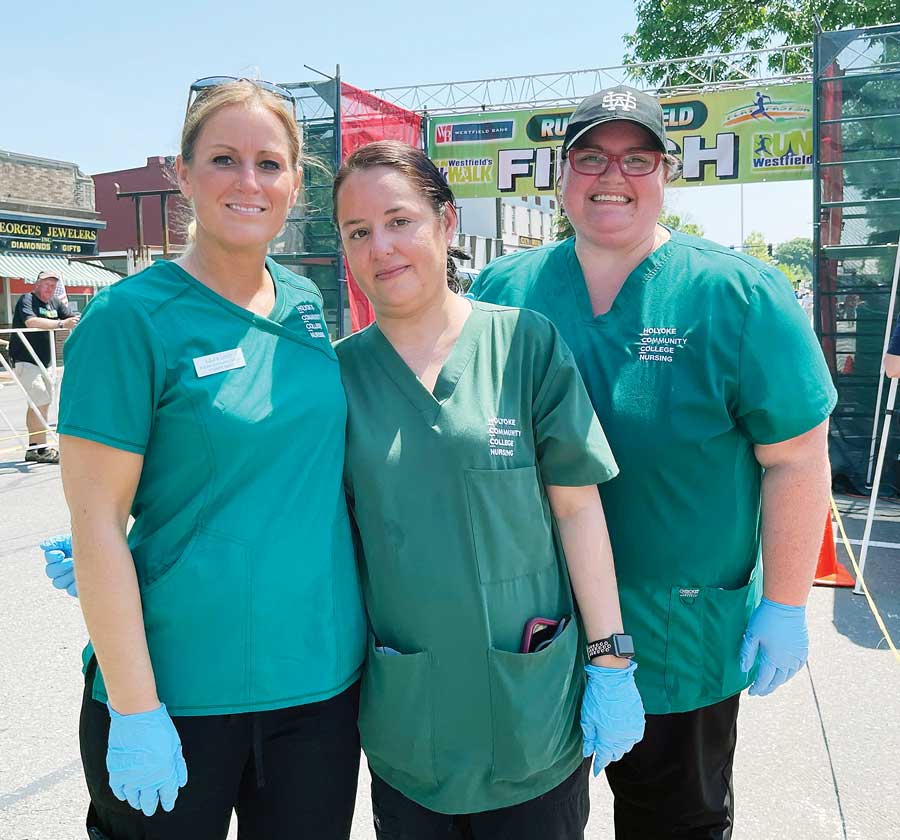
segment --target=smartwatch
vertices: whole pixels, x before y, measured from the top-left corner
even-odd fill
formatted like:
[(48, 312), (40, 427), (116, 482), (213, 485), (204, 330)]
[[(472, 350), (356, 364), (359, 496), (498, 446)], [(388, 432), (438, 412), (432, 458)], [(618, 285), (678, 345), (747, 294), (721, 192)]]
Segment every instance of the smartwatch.
[(607, 655), (613, 655), (622, 658), (630, 659), (634, 657), (634, 649), (632, 637), (626, 634), (613, 634), (607, 638), (594, 641), (589, 643), (586, 648), (587, 657), (590, 660), (596, 657)]

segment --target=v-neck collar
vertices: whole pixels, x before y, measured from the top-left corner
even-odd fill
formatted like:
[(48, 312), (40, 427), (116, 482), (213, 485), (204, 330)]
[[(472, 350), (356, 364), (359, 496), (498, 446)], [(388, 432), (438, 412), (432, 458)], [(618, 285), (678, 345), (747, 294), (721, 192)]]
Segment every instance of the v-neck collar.
[(215, 291), (195, 277), (180, 265), (173, 261), (164, 263), (179, 274), (180, 278), (206, 297), (234, 315), (244, 320), (260, 325), (274, 324), (279, 325), (285, 314), (286, 306), (284, 289), (279, 288), (280, 283), (277, 274), (278, 264), (268, 256), (265, 259), (265, 266), (272, 282), (275, 294), (275, 303), (267, 316), (257, 314), (229, 300)]
[(489, 311), (483, 304), (471, 300), (472, 308), (437, 377), (433, 391), (429, 391), (402, 358), (375, 322), (372, 326), (372, 339), (377, 349), (374, 355), (377, 362), (402, 393), (418, 411), (429, 414), (431, 423), (444, 403), (452, 396), (459, 380), (472, 359), (480, 337), (491, 316)]
[(575, 300), (576, 309), (582, 321), (596, 327), (604, 327), (615, 321), (616, 313), (630, 303), (631, 299), (640, 294), (641, 288), (654, 277), (673, 253), (672, 245), (677, 234), (667, 228), (670, 234), (669, 238), (640, 262), (628, 276), (613, 301), (610, 309), (606, 312), (595, 316), (581, 265), (577, 256), (574, 236), (566, 254), (570, 288)]

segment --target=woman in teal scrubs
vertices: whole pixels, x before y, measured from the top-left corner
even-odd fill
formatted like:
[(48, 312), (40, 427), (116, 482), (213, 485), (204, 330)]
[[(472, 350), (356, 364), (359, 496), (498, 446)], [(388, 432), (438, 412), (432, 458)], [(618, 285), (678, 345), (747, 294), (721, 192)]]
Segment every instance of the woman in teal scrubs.
[[(333, 184), (335, 216), (352, 273), (374, 307), (377, 323), (336, 345), (349, 406), (345, 482), (363, 545), (362, 580), (370, 631), (358, 726), (372, 771), (376, 834), (384, 840), (443, 838), (581, 838), (588, 817), (587, 756), (596, 752), (595, 773), (629, 749), (643, 734), (643, 711), (621, 622), (611, 553), (597, 486), (618, 472), (571, 355), (551, 322), (536, 313), (469, 301), (447, 286), (455, 270), (447, 252), (457, 229), (453, 196), (445, 180), (422, 152), (396, 142), (376, 142), (352, 154)], [(559, 623), (557, 635), (543, 649), (524, 653), (523, 632), (536, 617)], [(585, 642), (595, 645), (583, 704)]]
[[(436, 168), (420, 152), (397, 143), (377, 143), (351, 156), (335, 183), (335, 208), (351, 268), (376, 309), (377, 325), (337, 345), (349, 404), (346, 477), (364, 547), (364, 590), (371, 629), (359, 727), (372, 769), (376, 830), (380, 838), (581, 838), (588, 817), (587, 756), (594, 754), (595, 773), (630, 749), (643, 733), (643, 711), (622, 626), (606, 528), (596, 486), (618, 472), (569, 352), (548, 320), (534, 313), (469, 302), (447, 288), (454, 269), (447, 252), (456, 221), (452, 194)], [(542, 644), (530, 644), (525, 630), (545, 625)], [(244, 410), (268, 410), (262, 389)], [(284, 552), (285, 573), (297, 574), (295, 552)], [(583, 672), (585, 643), (592, 642), (586, 691)], [(341, 610), (331, 623), (344, 626), (355, 614)], [(231, 474), (252, 479), (252, 468), (241, 463)], [(219, 568), (207, 555), (207, 574), (213, 579)], [(235, 539), (245, 540), (240, 519), (234, 523)], [(303, 670), (303, 664), (287, 658), (283, 668)], [(211, 676), (203, 670), (194, 681), (203, 687)], [(260, 505), (273, 496), (259, 488)], [(302, 646), (300, 632), (285, 637)]]
[(224, 840), (236, 809), (242, 838), (348, 838), (355, 799), (359, 754), (356, 718), (365, 633), (357, 570), (342, 485), (346, 406), (337, 360), (325, 330), (321, 293), (309, 282), (266, 258), (268, 244), (281, 228), (300, 188), (300, 141), (294, 116), (284, 105), (290, 94), (266, 83), (216, 78), (194, 83), (177, 166), (180, 187), (196, 213), (196, 235), (182, 258), (160, 263), (103, 291), (92, 301), (67, 347), (59, 425), (64, 489), (71, 513), (81, 601), (90, 636), (81, 722), (82, 756), (91, 802), (87, 825), (92, 837), (153, 840)]
[(818, 343), (786, 279), (775, 267), (707, 241), (659, 225), (666, 183), (678, 174), (678, 160), (670, 155), (661, 104), (643, 91), (619, 85), (588, 96), (570, 117), (561, 150), (559, 196), (576, 234), (569, 239), (499, 258), (478, 275), (473, 291), (482, 300), (539, 311), (556, 324), (574, 353), (587, 388), (622, 468), (621, 478), (601, 488), (617, 563), (623, 614), (639, 655), (637, 681), (647, 713), (646, 736), (634, 751), (608, 768), (606, 777), (613, 791), (617, 840), (680, 838), (731, 839), (734, 819), (733, 767), (740, 691), (768, 695), (802, 668), (809, 650), (805, 610), (828, 504), (827, 420), (837, 397)]

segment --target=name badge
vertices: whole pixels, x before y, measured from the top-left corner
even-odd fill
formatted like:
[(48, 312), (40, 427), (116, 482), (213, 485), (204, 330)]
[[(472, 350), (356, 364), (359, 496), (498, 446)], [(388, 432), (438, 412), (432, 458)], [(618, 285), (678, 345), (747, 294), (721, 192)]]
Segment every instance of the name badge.
[(204, 377), (230, 370), (246, 367), (245, 359), (241, 348), (236, 348), (200, 357), (194, 358), (193, 363), (198, 377)]

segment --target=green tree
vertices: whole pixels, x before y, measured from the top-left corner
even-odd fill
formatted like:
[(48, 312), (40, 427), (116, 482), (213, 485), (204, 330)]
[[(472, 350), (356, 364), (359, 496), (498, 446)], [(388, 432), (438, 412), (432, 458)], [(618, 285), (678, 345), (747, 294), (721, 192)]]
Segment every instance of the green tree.
[[(825, 30), (868, 26), (894, 22), (897, 16), (896, 5), (880, 0), (768, 0), (764, 3), (736, 3), (724, 0), (637, 0), (635, 7), (637, 26), (634, 33), (625, 36), (625, 61), (629, 63), (651, 62), (714, 53), (723, 53), (764, 48), (781, 43), (796, 44), (812, 41), (815, 33), (813, 14), (817, 14)], [(649, 83), (694, 84), (698, 81), (688, 67), (674, 77), (664, 66), (641, 68), (634, 76)], [(733, 69), (733, 78), (741, 78), (740, 70), (753, 71), (753, 57), (748, 57), (742, 67)], [(787, 59), (786, 72), (796, 72), (801, 69), (799, 56)], [(728, 69), (723, 66), (718, 74), (721, 79)]]
[(574, 236), (574, 230), (568, 217), (560, 209), (555, 215), (553, 223), (554, 237), (557, 242)]
[(776, 262), (781, 266), (790, 266), (797, 270), (800, 275), (804, 274), (811, 275), (813, 267), (813, 243), (811, 239), (804, 237), (798, 237), (779, 244), (774, 247), (773, 256)]
[(704, 235), (704, 230), (700, 225), (691, 220), (689, 216), (685, 215), (683, 216), (669, 211), (664, 207), (659, 217), (660, 223), (672, 229), (691, 235), (701, 237)]
[(762, 233), (754, 231), (746, 236), (742, 244), (742, 249), (743, 253), (770, 264), (774, 264), (774, 261), (768, 250), (768, 246)]
[(804, 283), (811, 281), (811, 275), (808, 270), (788, 264), (782, 263), (777, 263), (776, 266), (788, 279), (794, 288), (798, 288)]

